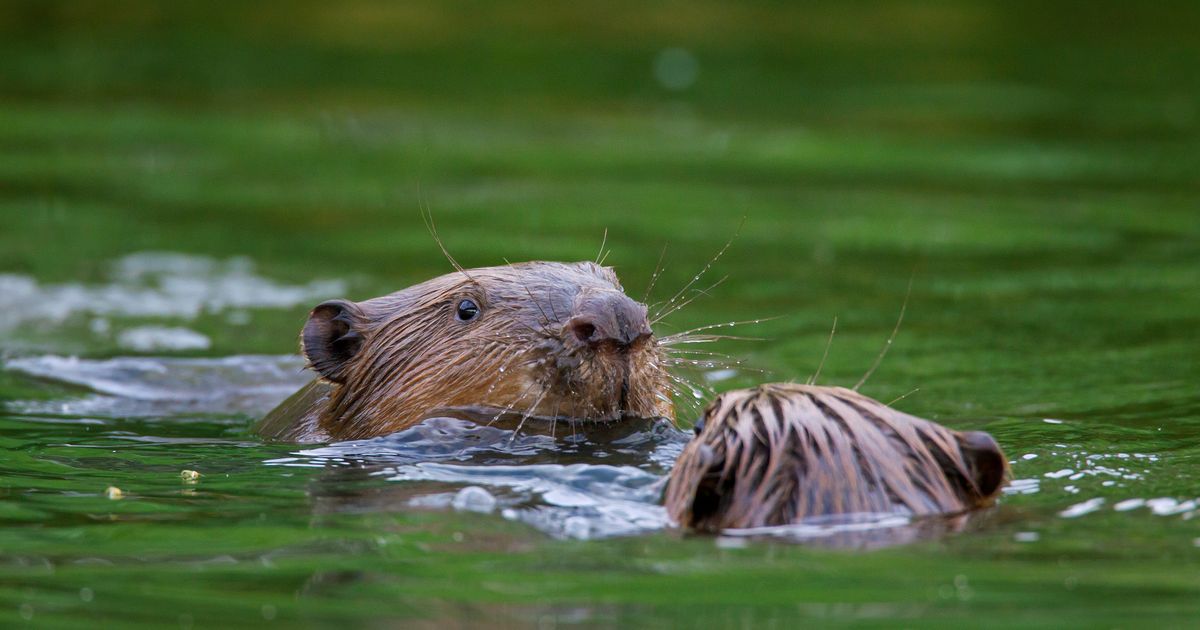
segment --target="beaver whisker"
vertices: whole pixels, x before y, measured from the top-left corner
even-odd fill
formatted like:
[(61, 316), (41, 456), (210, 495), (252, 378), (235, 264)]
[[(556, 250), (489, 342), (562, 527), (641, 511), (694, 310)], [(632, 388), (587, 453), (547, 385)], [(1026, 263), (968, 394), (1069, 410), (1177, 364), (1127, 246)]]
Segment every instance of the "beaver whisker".
[(508, 446), (510, 447), (518, 436), (525, 423), (548, 393), (549, 389), (543, 389), (542, 393), (527, 410), (513, 432), (508, 442)]
[(702, 289), (694, 289), (691, 296), (684, 301), (673, 306), (670, 304), (665, 305), (660, 309), (656, 311), (651, 323), (656, 323), (687, 306), (702, 296), (711, 296), (710, 292), (729, 278), (729, 276), (725, 275), (712, 284)]
[[(518, 283), (525, 291), (528, 296), (540, 313), (543, 319), (539, 324), (542, 328), (542, 332), (549, 336), (551, 334), (547, 328), (550, 324), (550, 320), (539, 302), (534, 297), (532, 292), (526, 284), (518, 276), (516, 279)], [(504, 259), (506, 264), (511, 268), (513, 268), (512, 263), (506, 259)]]
[[(531, 334), (528, 338), (522, 337), (517, 338), (520, 340), (529, 340), (542, 339), (549, 336), (549, 331), (536, 329), (521, 321), (514, 320), (513, 323), (522, 327)], [(513, 340), (507, 336), (488, 336), (483, 338), (491, 341), (511, 345)]]
[(605, 227), (600, 249), (594, 262), (599, 266), (603, 266), (603, 265), (609, 254), (611, 254), (611, 248), (606, 253), (605, 246), (607, 242), (608, 228)]
[(740, 359), (713, 357), (668, 356), (662, 359), (662, 365), (694, 365), (702, 367), (707, 367), (710, 363), (717, 367), (730, 367), (739, 366), (744, 362)]
[(757, 368), (746, 366), (741, 360), (724, 361), (697, 359), (672, 359), (664, 361), (663, 365), (671, 367), (680, 367), (696, 369), (722, 369), (735, 370), (741, 372), (752, 372), (760, 374), (770, 374), (770, 371), (762, 368)]
[[(572, 418), (580, 416), (578, 406), (580, 398), (579, 392), (575, 388), (575, 383), (572, 381), (568, 381), (568, 389), (574, 405), (572, 409), (576, 412), (571, 414)], [(586, 401), (589, 408), (585, 410), (590, 414), (595, 413), (598, 411), (590, 400)], [(575, 427), (574, 422), (569, 420), (569, 422), (572, 428), (572, 437), (575, 438)]]
[[(700, 367), (708, 367), (701, 364), (712, 363), (711, 367), (731, 369), (742, 371), (750, 371), (763, 374), (770, 374), (770, 370), (758, 368), (748, 367), (742, 359), (737, 359), (721, 353), (698, 351), (690, 351), (676, 348), (665, 350), (666, 355), (662, 360), (662, 365), (675, 366), (702, 365)], [(692, 358), (688, 356), (672, 356), (677, 353), (682, 353), (686, 355), (694, 354), (703, 357), (712, 357), (710, 358)]]
[(551, 426), (550, 428), (551, 438), (555, 438), (555, 431), (559, 413), (561, 406), (562, 401), (560, 400), (556, 403), (554, 411), (551, 416)]
[(552, 297), (548, 297), (547, 302), (555, 319), (554, 321), (561, 324), (566, 320), (557, 313), (557, 310), (554, 304)]
[(663, 347), (663, 353), (669, 356), (676, 355), (692, 355), (716, 357), (733, 360), (732, 356), (727, 354), (718, 352), (676, 347)]
[(653, 289), (663, 270), (663, 263), (667, 249), (667, 244), (664, 244), (654, 271), (649, 282), (647, 287), (641, 300), (643, 303), (647, 302), (651, 292)]
[(898, 332), (904, 317), (911, 293), (915, 272), (910, 277), (905, 297), (895, 326), (891, 334), (871, 367), (855, 385), (852, 389), (856, 391), (864, 384), (879, 366), (887, 352), (890, 348)]
[(505, 408), (496, 414), (485, 426), (490, 426), (496, 422), (499, 418), (512, 411), (518, 403), (526, 397), (533, 388), (542, 384), (535, 381), (529, 385), (526, 389)]
[[(695, 276), (669, 300), (664, 308), (668, 308), (674, 304), (690, 288), (720, 259), (738, 236), (745, 222), (745, 216), (732, 237), (708, 262)], [(655, 316), (657, 319), (658, 312)]]
[[(430, 374), (421, 375), (419, 379), (412, 380), (424, 380), (436, 382), (442, 381), (444, 376), (450, 372), (454, 372), (457, 362), (463, 360), (469, 356), (485, 354), (478, 351), (465, 350), (449, 358), (437, 371)], [(461, 374), (460, 379), (465, 378)]]
[(702, 400), (705, 394), (710, 395), (714, 393), (711, 387), (697, 384), (676, 373), (667, 372), (668, 378), (686, 389), (694, 398), (691, 404), (696, 404), (697, 401)]
[(599, 249), (598, 253), (595, 259), (595, 263), (599, 265), (604, 251), (607, 240), (608, 233), (608, 229), (609, 228), (605, 227), (603, 233), (602, 242)]
[(695, 290), (692, 296), (681, 302), (673, 306), (664, 307), (664, 309), (656, 314), (650, 321), (651, 325), (659, 322), (663, 319), (679, 311), (692, 303), (701, 297), (707, 296), (711, 297), (711, 291), (727, 280), (730, 276), (726, 275), (704, 289)]
[[(510, 367), (515, 360), (521, 356), (519, 353), (514, 352), (497, 370), (498, 373), (502, 373)], [(500, 379), (494, 379), (491, 384), (485, 392), (484, 397), (485, 399), (492, 394), (495, 389), (500, 383)]]
[(893, 404), (919, 391), (921, 387), (918, 387), (898, 397), (887, 403), (889, 407)]
[(428, 230), (443, 254), (455, 269), (474, 282), (474, 278), (458, 263), (448, 251), (438, 233), (437, 232), (433, 217), (432, 210), (425, 207), (421, 190), (420, 183), (418, 180), (418, 201), (421, 212), (421, 216)]
[(671, 339), (709, 330), (719, 328), (732, 327), (748, 325), (754, 325), (774, 320), (781, 319), (784, 315), (776, 315), (757, 319), (736, 321), (706, 325), (683, 331), (659, 338), (660, 343)]
[(807, 385), (814, 385), (822, 370), (829, 352), (836, 329), (838, 319), (835, 315), (829, 336), (822, 357), (814, 374), (807, 380)]
[(740, 366), (742, 362), (738, 360), (723, 361), (715, 359), (698, 358), (674, 357), (663, 360), (663, 365), (674, 366), (720, 367), (729, 367)]
[(765, 338), (725, 335), (689, 335), (676, 338), (672, 337), (668, 343), (661, 339), (659, 341), (660, 345), (667, 346), (701, 343), (709, 343), (721, 340), (756, 341), (768, 341)]

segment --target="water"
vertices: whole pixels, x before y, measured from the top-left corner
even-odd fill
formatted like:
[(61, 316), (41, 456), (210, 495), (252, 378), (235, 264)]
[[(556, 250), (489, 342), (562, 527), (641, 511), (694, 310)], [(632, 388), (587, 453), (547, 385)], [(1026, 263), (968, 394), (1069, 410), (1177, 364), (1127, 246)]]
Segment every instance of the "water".
[[(0, 518), (0, 625), (210, 627), (258, 625), (745, 626), (845, 625), (880, 626), (1190, 627), (1200, 618), (1200, 315), (1200, 93), (1196, 3), (929, 3), (625, 5), (600, 18), (581, 5), (532, 3), (521, 8), (445, 3), (299, 3), (285, 12), (243, 3), (193, 9), (184, 3), (124, 2), (121, 9), (41, 0), (0, 12)], [(1013, 460), (1013, 479), (997, 507), (963, 523), (910, 523), (878, 518), (697, 538), (667, 528), (655, 494), (685, 435), (652, 423), (575, 434), (443, 418), (379, 440), (312, 447), (260, 443), (247, 427), (307, 379), (294, 352), (306, 309), (327, 297), (375, 297), (451, 269), (417, 217), (420, 203), (432, 205), (445, 246), (467, 267), (524, 259), (593, 260), (607, 228), (610, 257), (631, 296), (641, 298), (665, 246), (665, 269), (647, 301), (668, 300), (746, 223), (702, 284), (729, 279), (656, 327), (661, 335), (715, 323), (784, 316), (735, 331), (767, 341), (727, 341), (703, 347), (745, 360), (746, 369), (689, 375), (718, 390), (810, 376), (821, 362), (834, 317), (838, 324), (820, 382), (851, 385), (873, 364), (913, 284), (900, 334), (863, 393), (958, 429), (991, 431)]]

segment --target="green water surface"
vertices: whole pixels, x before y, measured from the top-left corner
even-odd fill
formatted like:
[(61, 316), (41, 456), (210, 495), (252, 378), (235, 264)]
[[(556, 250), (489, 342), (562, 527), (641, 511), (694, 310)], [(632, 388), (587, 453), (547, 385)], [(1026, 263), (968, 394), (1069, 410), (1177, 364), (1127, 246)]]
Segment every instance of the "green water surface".
[[(21, 412), (19, 402), (73, 400), (84, 391), (0, 371), (0, 624), (71, 627), (420, 626), (865, 626), (1200, 627), (1200, 187), (1200, 5), (1194, 2), (867, 2), (614, 4), (434, 2), (74, 2), (6, 0), (0, 8), (0, 271), (48, 286), (105, 286), (115, 260), (146, 250), (252, 260), (258, 274), (284, 284), (337, 279), (356, 300), (395, 290), (450, 269), (417, 214), (422, 201), (432, 206), (445, 245), (467, 267), (507, 260), (595, 258), (606, 229), (609, 257), (632, 296), (640, 297), (666, 244), (665, 270), (649, 300), (670, 298), (745, 223), (709, 278), (726, 282), (670, 319), (660, 333), (710, 323), (783, 315), (744, 333), (770, 339), (720, 346), (767, 374), (744, 373), (717, 388), (808, 378), (819, 362), (835, 316), (838, 324), (821, 382), (851, 385), (867, 370), (890, 333), (912, 280), (906, 316), (889, 354), (862, 392), (899, 407), (953, 427), (989, 430), (1011, 456), (1018, 488), (962, 535), (866, 553), (758, 540), (741, 546), (669, 532), (601, 540), (559, 540), (498, 516), (405, 508), (321, 510), (314, 496), (367, 494), (387, 480), (331, 478), (320, 469), (263, 465), (295, 448), (260, 444), (248, 431), (251, 414), (89, 417)], [(192, 320), (115, 315), (104, 332), (83, 311), (50, 323), (19, 316), (46, 307), (0, 296), (0, 346), (7, 358), (56, 354), (101, 358), (130, 354), (114, 332), (141, 324), (184, 326), (209, 338), (211, 347), (173, 353), (199, 357), (291, 353), (308, 305), (201, 314)], [(182, 468), (204, 473), (194, 485), (179, 480)]]

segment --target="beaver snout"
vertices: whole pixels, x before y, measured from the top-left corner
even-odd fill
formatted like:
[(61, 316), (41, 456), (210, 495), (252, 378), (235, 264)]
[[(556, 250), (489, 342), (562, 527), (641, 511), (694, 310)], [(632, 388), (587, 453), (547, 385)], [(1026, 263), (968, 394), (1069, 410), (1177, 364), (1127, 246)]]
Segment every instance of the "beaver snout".
[(577, 302), (574, 315), (568, 320), (565, 326), (568, 336), (580, 343), (593, 347), (609, 345), (619, 348), (627, 348), (650, 337), (652, 333), (648, 319), (646, 306), (617, 291), (603, 291), (584, 294)]

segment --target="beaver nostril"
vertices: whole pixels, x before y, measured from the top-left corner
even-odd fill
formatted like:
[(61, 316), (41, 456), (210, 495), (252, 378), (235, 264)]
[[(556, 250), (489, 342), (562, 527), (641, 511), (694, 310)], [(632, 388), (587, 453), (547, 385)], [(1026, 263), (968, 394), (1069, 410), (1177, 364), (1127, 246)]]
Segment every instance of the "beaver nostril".
[(591, 341), (596, 332), (596, 326), (588, 322), (576, 322), (572, 327), (574, 335), (582, 342), (587, 343)]
[(593, 347), (603, 346), (610, 349), (623, 350), (631, 347), (651, 335), (645, 307), (617, 291), (607, 291), (588, 294), (580, 299), (574, 310), (574, 315), (568, 322), (568, 334), (575, 337), (578, 341)]

